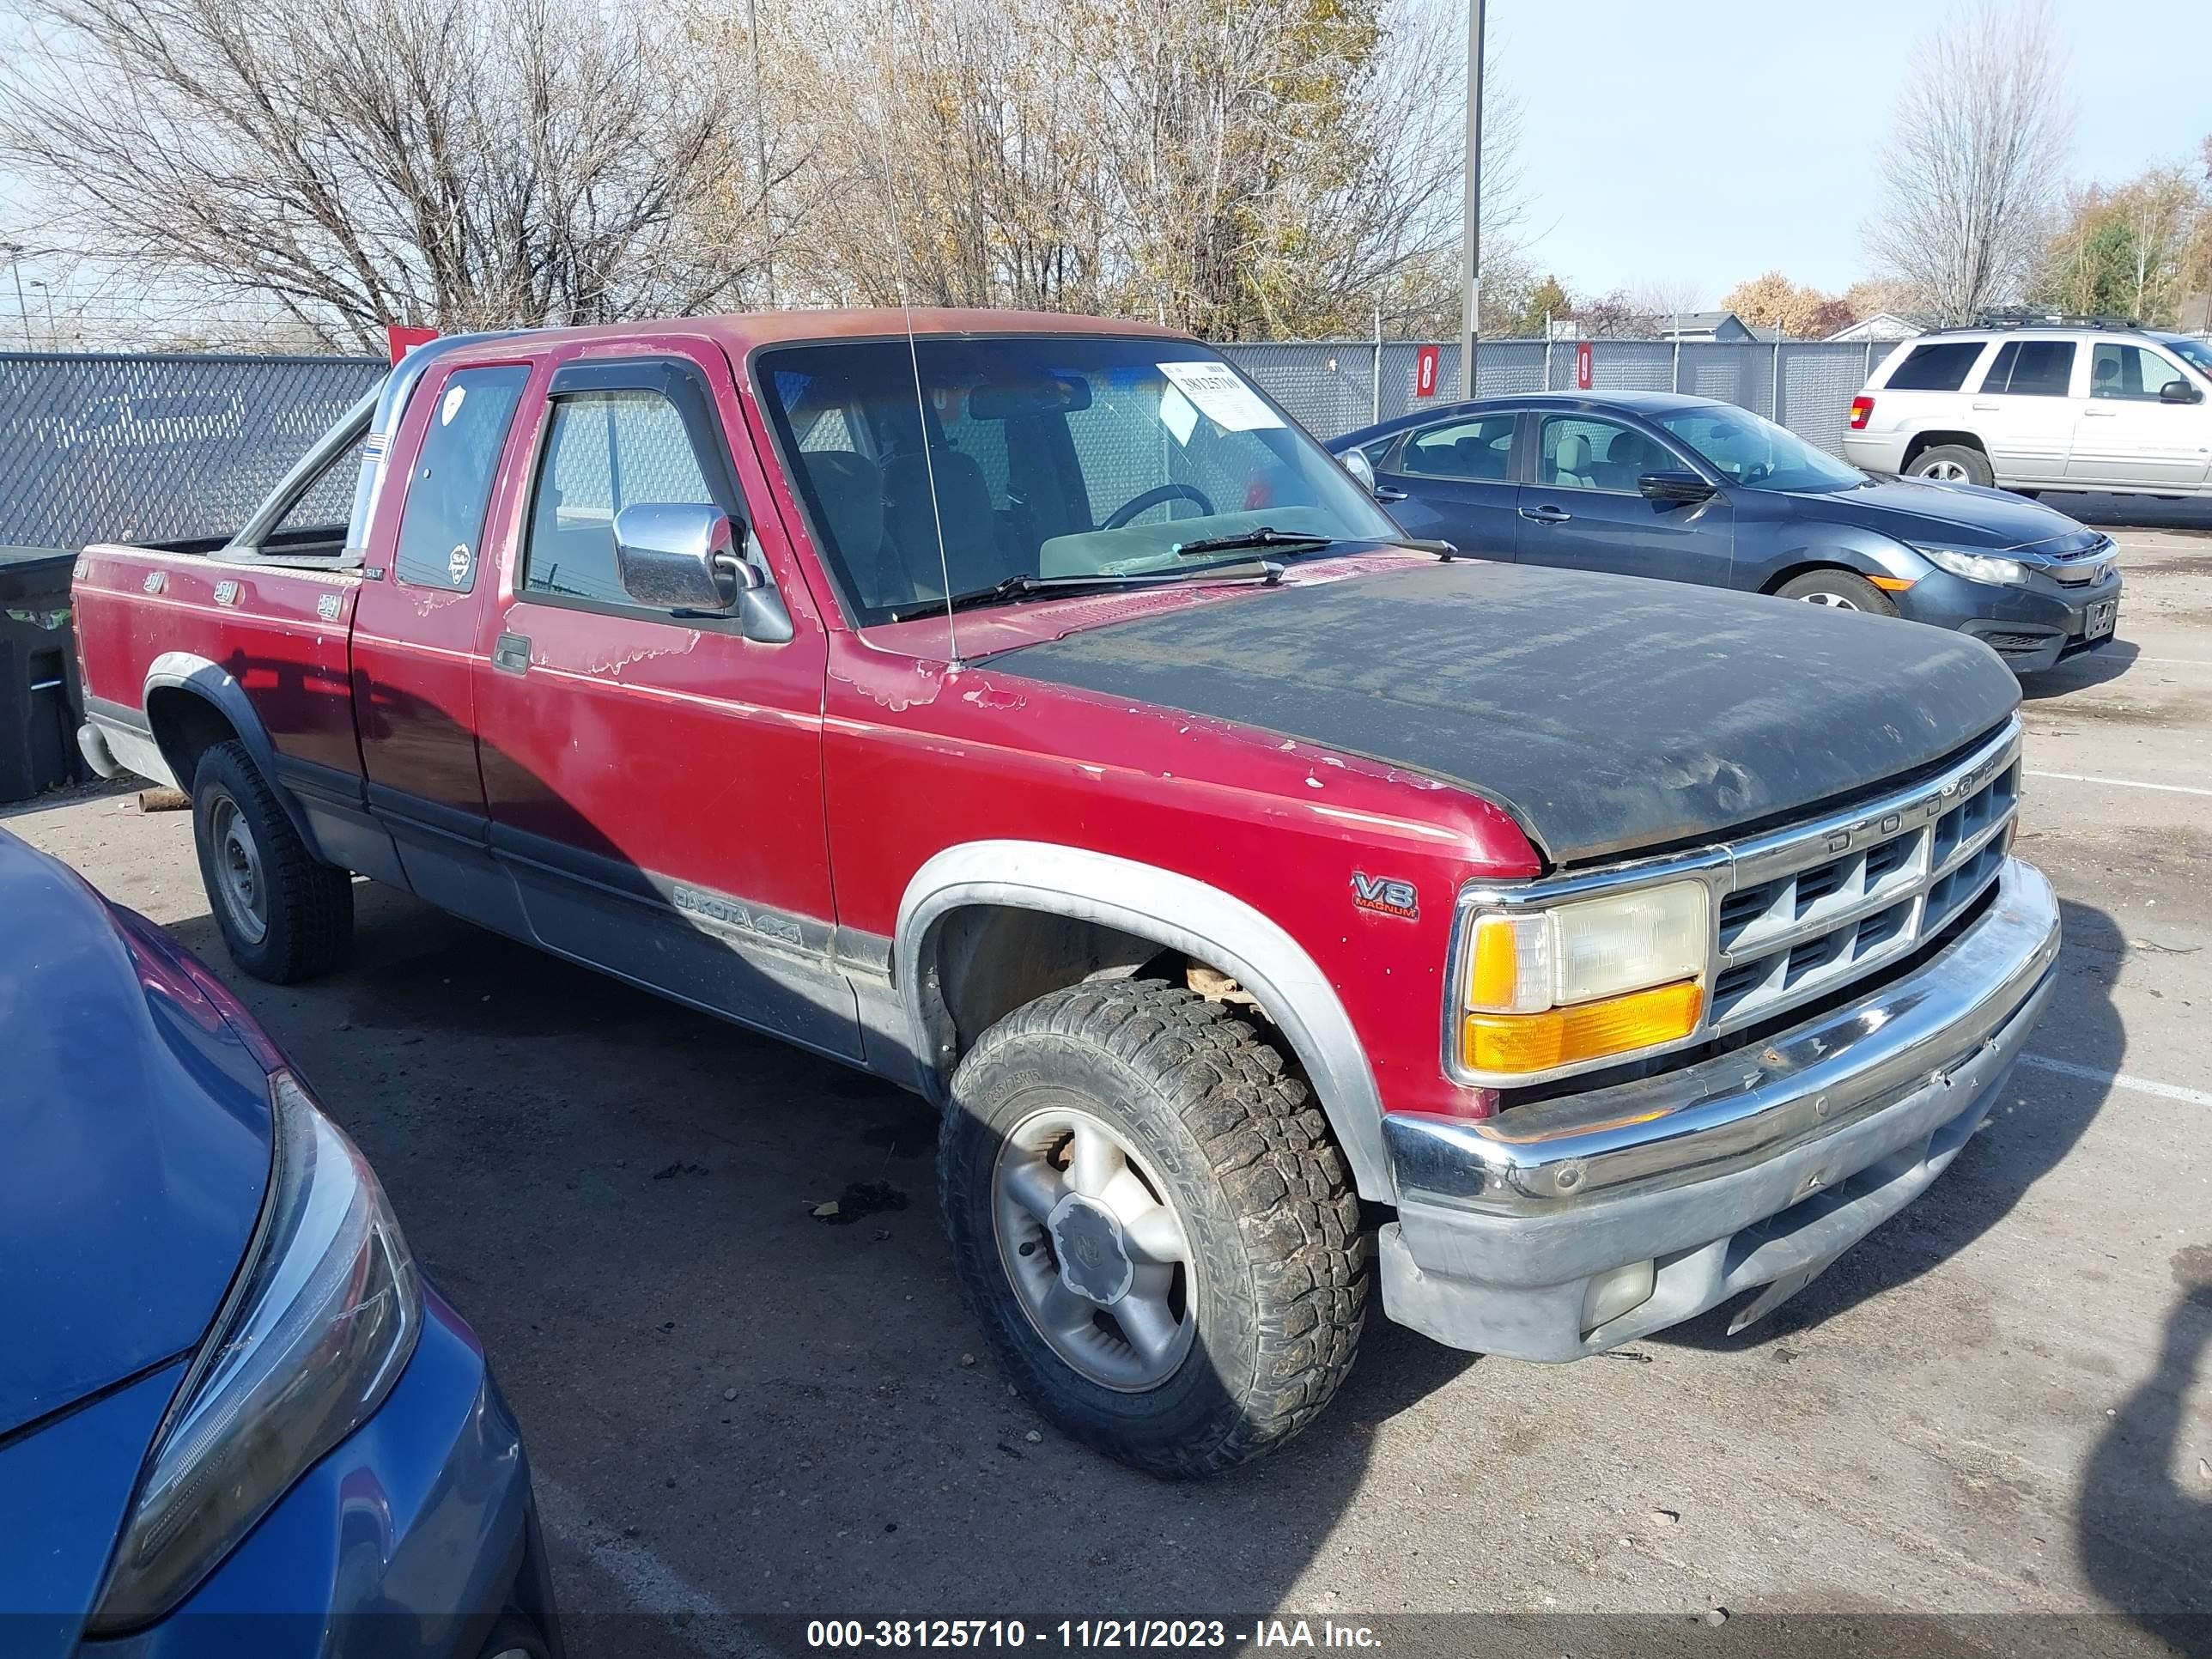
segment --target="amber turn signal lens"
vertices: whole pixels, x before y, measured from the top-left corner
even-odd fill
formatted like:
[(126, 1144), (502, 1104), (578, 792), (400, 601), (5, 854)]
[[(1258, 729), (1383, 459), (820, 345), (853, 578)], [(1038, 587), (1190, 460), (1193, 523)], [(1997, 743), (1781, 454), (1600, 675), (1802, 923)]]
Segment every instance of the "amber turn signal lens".
[(1632, 1052), (1688, 1036), (1697, 1026), (1703, 995), (1697, 981), (1686, 981), (1600, 1000), (1518, 1015), (1469, 1014), (1463, 1018), (1462, 1061), (1470, 1072), (1494, 1074), (1529, 1074), (1595, 1058)]

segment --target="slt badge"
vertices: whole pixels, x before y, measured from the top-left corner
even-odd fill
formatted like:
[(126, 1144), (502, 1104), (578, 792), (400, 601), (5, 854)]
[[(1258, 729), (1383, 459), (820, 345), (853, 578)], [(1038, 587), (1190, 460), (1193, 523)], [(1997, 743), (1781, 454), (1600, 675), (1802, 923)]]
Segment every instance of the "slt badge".
[(1405, 880), (1382, 877), (1372, 878), (1356, 871), (1351, 876), (1354, 904), (1358, 908), (1407, 920), (1418, 919), (1418, 893), (1413, 884)]

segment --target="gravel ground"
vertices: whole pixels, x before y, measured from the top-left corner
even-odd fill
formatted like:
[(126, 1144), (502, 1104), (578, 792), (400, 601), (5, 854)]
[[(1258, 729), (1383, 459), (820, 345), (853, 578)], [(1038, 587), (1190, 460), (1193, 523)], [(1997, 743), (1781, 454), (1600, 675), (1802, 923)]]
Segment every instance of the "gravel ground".
[[(2001, 1109), (1938, 1185), (1765, 1325), (1729, 1339), (1724, 1310), (1615, 1356), (1553, 1369), (1455, 1354), (1379, 1322), (1332, 1412), (1284, 1455), (1209, 1485), (1159, 1486), (1066, 1444), (1006, 1390), (956, 1296), (931, 1194), (931, 1122), (890, 1088), (453, 922), (396, 892), (362, 889), (357, 962), (338, 978), (295, 991), (246, 980), (223, 957), (192, 863), (186, 814), (138, 815), (131, 795), (95, 789), (11, 811), (6, 822), (205, 954), (295, 1057), (379, 1168), (428, 1272), (480, 1330), (529, 1439), (574, 1653), (606, 1656), (794, 1643), (797, 1626), (732, 1626), (719, 1617), (1159, 1613), (1357, 1617), (1464, 1613), (1541, 1615), (1485, 1630), (1547, 1653), (1664, 1644), (1726, 1651), (1717, 1607), (1778, 1652), (1790, 1632), (1857, 1631), (1863, 1650), (2196, 1650), (2211, 1630), (2212, 1591), (2212, 513), (2161, 513), (2120, 530), (2130, 583), (2116, 645), (2031, 687), (2023, 853), (2050, 872), (2065, 902), (2064, 981)], [(879, 1180), (911, 1196), (908, 1206), (832, 1227), (809, 1211), (852, 1182)], [(1390, 1646), (1474, 1644), (1466, 1626), (1399, 1625)], [(1565, 1614), (1663, 1614), (1665, 1622), (1565, 1622)], [(1903, 1632), (1872, 1614), (1941, 1615)]]

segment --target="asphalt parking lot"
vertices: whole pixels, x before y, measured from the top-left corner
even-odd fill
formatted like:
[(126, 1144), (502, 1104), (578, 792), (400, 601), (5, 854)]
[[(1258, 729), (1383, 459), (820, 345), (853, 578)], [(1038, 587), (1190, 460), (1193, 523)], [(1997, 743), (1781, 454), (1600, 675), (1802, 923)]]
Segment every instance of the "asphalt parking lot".
[[(6, 823), (200, 951), (291, 1052), (382, 1173), (419, 1258), (481, 1334), (526, 1431), (574, 1653), (608, 1656), (745, 1643), (720, 1615), (1128, 1614), (1667, 1613), (1692, 1648), (1723, 1640), (1705, 1615), (1929, 1613), (1914, 1650), (1975, 1652), (2051, 1642), (2124, 1651), (2190, 1651), (2211, 1625), (2212, 1569), (2212, 510), (2118, 526), (2129, 584), (2116, 643), (2030, 686), (2023, 854), (2049, 872), (2065, 902), (2063, 981), (1999, 1111), (1938, 1185), (1769, 1322), (1730, 1339), (1724, 1310), (1613, 1356), (1550, 1369), (1452, 1353), (1377, 1321), (1355, 1374), (1328, 1415), (1284, 1455), (1209, 1485), (1163, 1486), (1062, 1442), (996, 1374), (957, 1296), (932, 1198), (933, 1127), (918, 1105), (881, 1085), (483, 934), (381, 888), (362, 891), (356, 963), (333, 980), (293, 992), (246, 980), (225, 959), (198, 881), (185, 813), (138, 815), (130, 795), (97, 792), (7, 812)], [(811, 1212), (851, 1182), (884, 1181), (908, 1203), (841, 1226)], [(1540, 1652), (1587, 1651), (1598, 1639), (1534, 1619), (1516, 1627)]]

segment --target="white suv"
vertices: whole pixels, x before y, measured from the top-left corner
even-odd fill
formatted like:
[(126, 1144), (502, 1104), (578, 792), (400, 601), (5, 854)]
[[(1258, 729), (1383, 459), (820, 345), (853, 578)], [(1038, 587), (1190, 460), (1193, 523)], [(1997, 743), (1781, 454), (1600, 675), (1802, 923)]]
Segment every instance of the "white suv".
[(2036, 492), (2052, 488), (2176, 496), (2212, 495), (2212, 344), (2180, 335), (2122, 327), (2025, 325), (1940, 331), (1901, 343), (1853, 401), (1842, 446), (1845, 459), (1865, 470)]

